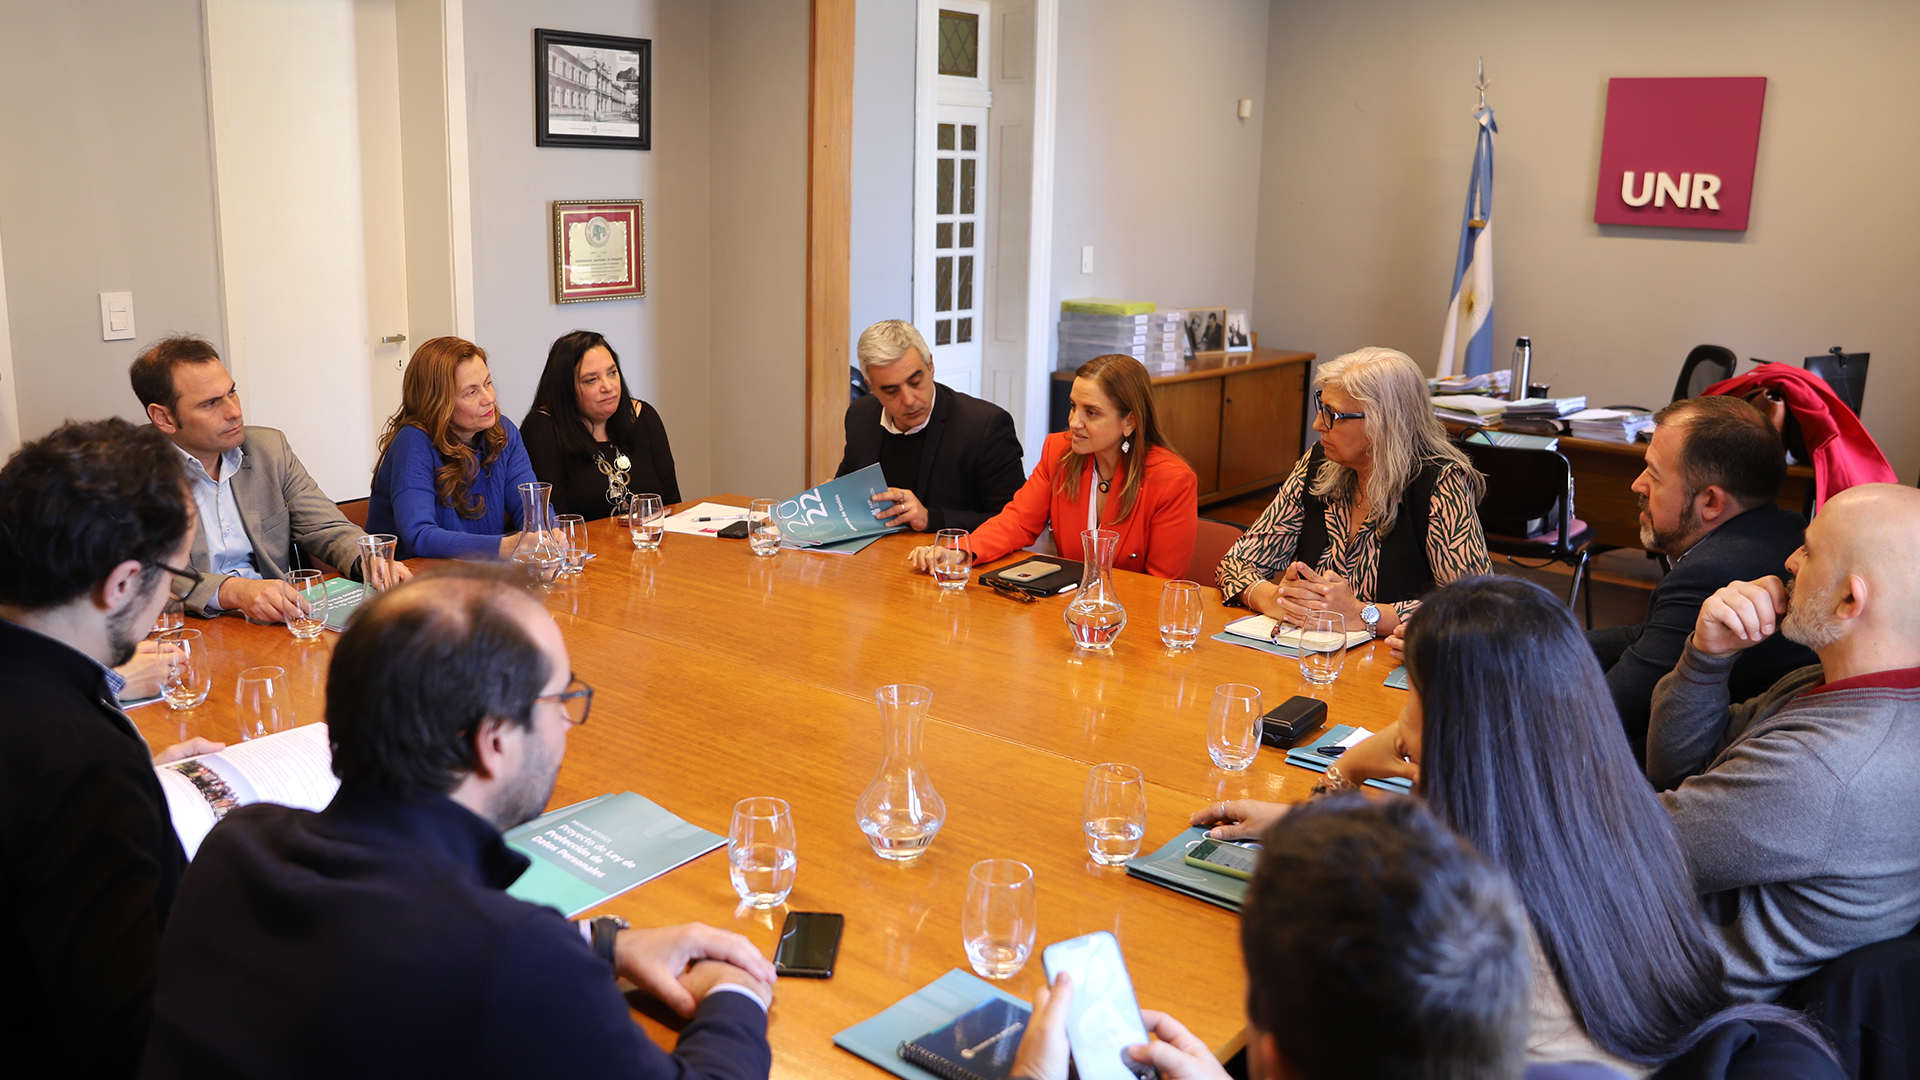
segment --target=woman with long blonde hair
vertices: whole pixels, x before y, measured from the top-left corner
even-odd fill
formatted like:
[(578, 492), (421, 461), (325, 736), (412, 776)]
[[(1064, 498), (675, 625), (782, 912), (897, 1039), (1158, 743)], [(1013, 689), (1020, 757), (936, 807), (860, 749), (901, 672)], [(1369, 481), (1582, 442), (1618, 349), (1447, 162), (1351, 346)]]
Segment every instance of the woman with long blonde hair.
[(522, 512), (518, 486), (537, 481), (517, 429), (497, 411), (485, 350), (463, 339), (449, 336), (426, 341), (414, 353), (403, 379), (402, 404), (389, 420), (378, 444), (380, 453), (368, 508), (367, 532), (397, 535), (396, 557), (492, 558), (508, 555), (518, 541)]

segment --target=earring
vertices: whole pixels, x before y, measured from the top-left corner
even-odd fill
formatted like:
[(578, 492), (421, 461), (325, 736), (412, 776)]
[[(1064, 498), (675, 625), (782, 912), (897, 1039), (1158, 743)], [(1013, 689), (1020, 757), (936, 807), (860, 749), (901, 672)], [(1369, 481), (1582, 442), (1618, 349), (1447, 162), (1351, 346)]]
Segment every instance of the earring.
[(1123, 439), (1121, 446), (1123, 454), (1130, 452), (1131, 444), (1129, 439)]

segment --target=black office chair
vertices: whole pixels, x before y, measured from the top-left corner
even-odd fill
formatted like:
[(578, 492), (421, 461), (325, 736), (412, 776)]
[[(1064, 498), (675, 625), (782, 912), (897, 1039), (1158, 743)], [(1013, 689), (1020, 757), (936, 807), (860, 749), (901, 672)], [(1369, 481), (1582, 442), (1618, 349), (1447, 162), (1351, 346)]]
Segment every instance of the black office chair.
[(1585, 620), (1589, 629), (1593, 622), (1589, 563), (1592, 528), (1574, 516), (1574, 484), (1569, 463), (1558, 451), (1497, 446), (1475, 441), (1460, 442), (1475, 468), (1486, 476), (1487, 490), (1478, 510), (1489, 551), (1514, 559), (1529, 558), (1565, 563), (1574, 569), (1567, 601), (1571, 608), (1579, 598), (1586, 584)]
[(1821, 377), (1833, 391), (1858, 416), (1862, 407), (1870, 353), (1847, 354), (1840, 346), (1833, 346), (1825, 355), (1805, 357), (1803, 367)]
[(1860, 1080), (1913, 1080), (1920, 1077), (1920, 936), (1910, 935), (1862, 947), (1835, 959), (1813, 975), (1790, 987), (1780, 1003), (1804, 1009), (1826, 1030), (1848, 1076)]
[(1732, 377), (1737, 361), (1736, 353), (1722, 346), (1703, 344), (1693, 347), (1684, 361), (1677, 380), (1672, 400), (1676, 401), (1700, 397), (1709, 386)]
[(859, 367), (850, 365), (850, 402), (872, 393), (864, 377), (863, 373)]

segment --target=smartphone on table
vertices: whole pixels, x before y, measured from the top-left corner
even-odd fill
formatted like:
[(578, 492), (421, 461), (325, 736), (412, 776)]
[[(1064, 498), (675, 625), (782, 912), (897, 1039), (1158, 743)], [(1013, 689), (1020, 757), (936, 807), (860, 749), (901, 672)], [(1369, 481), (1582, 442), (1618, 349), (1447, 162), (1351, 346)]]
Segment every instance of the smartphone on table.
[(1257, 862), (1259, 850), (1257, 846), (1246, 846), (1208, 838), (1202, 840), (1186, 853), (1182, 860), (1187, 864), (1209, 871), (1248, 880)]
[(783, 977), (828, 978), (832, 976), (845, 917), (838, 913), (789, 912), (782, 929), (774, 960), (777, 974)]
[(1126, 1048), (1150, 1041), (1117, 939), (1110, 932), (1101, 931), (1050, 944), (1043, 951), (1044, 970), (1050, 983), (1064, 970), (1073, 980), (1073, 997), (1067, 1021), (1067, 1032), (1073, 1063), (1081, 1080), (1155, 1080), (1159, 1074), (1152, 1066), (1133, 1061)]

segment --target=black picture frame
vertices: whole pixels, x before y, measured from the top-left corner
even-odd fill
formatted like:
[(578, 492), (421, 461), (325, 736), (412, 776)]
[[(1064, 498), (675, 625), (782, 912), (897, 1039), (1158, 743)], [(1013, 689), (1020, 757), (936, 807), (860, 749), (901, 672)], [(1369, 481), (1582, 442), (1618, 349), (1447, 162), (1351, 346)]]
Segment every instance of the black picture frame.
[(546, 29), (534, 30), (534, 97), (535, 141), (537, 146), (637, 150), (650, 150), (651, 40)]

